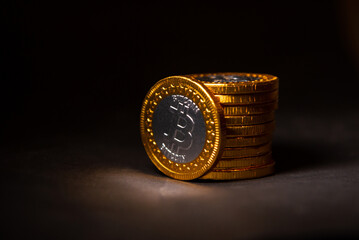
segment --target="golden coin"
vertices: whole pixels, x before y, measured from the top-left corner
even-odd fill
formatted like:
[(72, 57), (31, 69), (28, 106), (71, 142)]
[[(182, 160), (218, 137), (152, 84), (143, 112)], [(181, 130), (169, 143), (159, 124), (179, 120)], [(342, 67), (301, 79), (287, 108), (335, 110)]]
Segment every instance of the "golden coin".
[(247, 168), (237, 169), (215, 170), (209, 172), (201, 177), (201, 179), (225, 180), (246, 179), (257, 178), (269, 175), (274, 173), (274, 167), (275, 163), (274, 162), (260, 167)]
[(227, 137), (230, 136), (253, 136), (258, 135), (269, 134), (273, 132), (275, 127), (275, 123), (274, 121), (263, 124), (254, 125), (244, 126), (227, 126)]
[(166, 175), (177, 179), (186, 180), (198, 178), (210, 169), (222, 152), (224, 145), (222, 141), (226, 139), (223, 114), (223, 111), (218, 101), (210, 91), (201, 83), (182, 76), (173, 76), (161, 80), (154, 85), (147, 94), (142, 105), (140, 121), (141, 138), (148, 156), (156, 167)]
[(279, 82), (277, 77), (267, 74), (241, 73), (231, 72), (226, 73), (218, 73), (198, 74), (186, 75), (194, 79), (201, 81), (212, 91), (216, 94), (240, 94), (249, 93), (268, 92), (276, 90), (279, 86)]
[(233, 168), (238, 168), (249, 167), (260, 166), (272, 163), (273, 161), (271, 152), (269, 153), (264, 155), (253, 157), (243, 158), (223, 159), (219, 159), (212, 170), (224, 169)]
[(215, 95), (219, 100), (222, 105), (237, 105), (244, 104), (242, 105), (253, 104), (264, 103), (276, 101), (278, 100), (278, 90), (270, 92), (264, 93), (246, 94), (226, 95)]
[(272, 111), (270, 112), (261, 114), (253, 115), (247, 115), (229, 116), (225, 116), (225, 120), (227, 127), (231, 125), (251, 125), (260, 124), (272, 121), (275, 119), (275, 115), (274, 111)]
[(236, 148), (225, 148), (221, 157), (222, 159), (227, 158), (233, 158), (252, 157), (262, 155), (267, 153), (271, 151), (271, 142), (261, 145), (248, 147)]
[(227, 106), (223, 106), (224, 115), (228, 116), (237, 115), (249, 115), (265, 113), (271, 112), (278, 108), (278, 103), (277, 101), (275, 102), (268, 103), (253, 105), (247, 105)]
[(225, 147), (232, 148), (244, 147), (251, 146), (255, 146), (262, 145), (271, 141), (272, 139), (272, 134), (264, 134), (266, 135), (255, 136), (227, 137), (226, 140)]

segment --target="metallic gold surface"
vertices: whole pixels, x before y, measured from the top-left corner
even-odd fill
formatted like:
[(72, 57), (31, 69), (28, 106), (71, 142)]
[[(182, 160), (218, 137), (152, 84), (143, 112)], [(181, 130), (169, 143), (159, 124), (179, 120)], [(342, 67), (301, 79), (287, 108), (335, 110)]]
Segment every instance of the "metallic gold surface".
[[(182, 180), (189, 180), (201, 177), (203, 179), (238, 179), (259, 177), (274, 173), (274, 162), (271, 155), (271, 146), (272, 134), (275, 128), (274, 113), (278, 106), (278, 89), (279, 85), (278, 78), (267, 74), (237, 73), (227, 72), (229, 73), (201, 74), (195, 74), (183, 76), (175, 76), (162, 79), (153, 86), (146, 96), (141, 111), (141, 137), (147, 153), (151, 160), (158, 169), (168, 176)], [(159, 122), (160, 116), (167, 116), (167, 108), (172, 109), (168, 102), (162, 100), (172, 95), (179, 95), (193, 102), (193, 106), (197, 106), (203, 117), (197, 117), (192, 119), (203, 119), (198, 122), (202, 133), (198, 132), (194, 135), (200, 138), (194, 141), (199, 144), (196, 151), (194, 147), (185, 155), (177, 156), (191, 156), (187, 162), (179, 161), (176, 156), (168, 155), (157, 144), (155, 138), (164, 146), (162, 140), (166, 142), (168, 138), (162, 139), (156, 137), (166, 135), (167, 131), (158, 136), (160, 127), (167, 129), (167, 121)], [(206, 138), (202, 149), (203, 142), (199, 143), (205, 134)], [(155, 121), (151, 122), (155, 113)]]
[(276, 90), (279, 86), (279, 82), (277, 77), (267, 74), (242, 73), (232, 72), (228, 72), (226, 73), (218, 73), (198, 74), (186, 75), (191, 78), (196, 79), (200, 77), (211, 75), (238, 75), (252, 77), (256, 77), (260, 78), (259, 80), (244, 82), (233, 82), (223, 83), (203, 82), (213, 93), (218, 94), (238, 94), (251, 93), (268, 92)]
[(247, 179), (256, 178), (266, 176), (274, 173), (274, 167), (275, 163), (273, 161), (273, 163), (259, 167), (236, 169), (218, 170), (214, 170), (209, 172), (201, 177), (201, 179), (223, 180)]
[(272, 163), (273, 161), (271, 152), (267, 154), (255, 157), (243, 158), (237, 158), (223, 159), (219, 159), (212, 170), (226, 169), (231, 168), (238, 168), (251, 167), (260, 166)]
[(242, 115), (249, 115), (265, 113), (271, 112), (278, 108), (278, 102), (276, 101), (274, 102), (261, 104), (255, 105), (247, 105), (227, 106), (223, 106), (223, 111), (225, 116)]
[(227, 127), (231, 125), (251, 125), (260, 124), (272, 121), (274, 121), (275, 117), (275, 115), (274, 111), (272, 111), (270, 112), (261, 114), (253, 115), (247, 115), (229, 116), (225, 116), (225, 120)]
[(247, 94), (226, 95), (215, 95), (219, 100), (222, 105), (239, 105), (244, 104), (242, 105), (253, 104), (257, 104), (271, 102), (276, 101), (278, 98), (278, 92), (277, 90), (275, 91), (263, 93)]
[(272, 139), (272, 134), (266, 134), (264, 135), (256, 136), (234, 137), (227, 137), (226, 140), (225, 147), (230, 148), (235, 148), (251, 146), (255, 146), (262, 145), (271, 141)]
[(227, 158), (233, 158), (252, 157), (262, 155), (270, 152), (271, 150), (271, 142), (261, 145), (248, 147), (236, 148), (225, 148), (221, 157), (222, 159)]
[[(218, 101), (210, 91), (201, 83), (182, 76), (173, 76), (161, 80), (152, 87), (146, 96), (143, 103), (141, 112), (140, 123), (141, 137), (146, 151), (151, 160), (157, 168), (165, 174), (176, 179), (187, 180), (198, 178), (211, 168), (217, 159), (221, 154), (224, 144), (223, 142), (226, 138), (223, 114), (222, 109)], [(206, 141), (202, 151), (196, 159), (188, 163), (176, 163), (164, 156), (154, 139), (152, 125), (152, 118), (157, 105), (161, 100), (170, 95), (182, 95), (192, 100), (199, 108), (203, 115), (206, 125)]]
[(275, 122), (273, 121), (271, 122), (270, 122), (262, 124), (245, 126), (227, 126), (227, 137), (230, 136), (254, 136), (258, 135), (269, 134), (273, 132), (275, 127)]

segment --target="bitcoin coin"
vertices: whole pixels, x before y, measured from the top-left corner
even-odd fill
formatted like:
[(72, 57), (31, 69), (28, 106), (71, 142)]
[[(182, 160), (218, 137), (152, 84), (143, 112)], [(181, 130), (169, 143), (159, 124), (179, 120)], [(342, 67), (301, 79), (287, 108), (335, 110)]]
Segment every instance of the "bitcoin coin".
[(271, 138), (275, 127), (274, 120), (274, 111), (278, 106), (278, 92), (279, 82), (277, 77), (266, 74), (240, 73), (223, 73), (197, 74), (182, 76), (174, 76), (163, 79), (156, 83), (147, 94), (142, 105), (140, 122), (141, 138), (148, 156), (156, 167), (166, 175), (181, 180), (189, 180), (201, 177), (208, 179), (234, 179), (258, 177), (271, 173), (274, 169), (274, 162), (271, 156)]
[(265, 74), (241, 73), (216, 73), (202, 74), (198, 74), (186, 75), (192, 78), (201, 81), (215, 94), (238, 94), (251, 93), (268, 92), (276, 90), (279, 86), (279, 82), (277, 77), (271, 75)]
[(270, 112), (261, 114), (253, 115), (245, 115), (229, 116), (225, 116), (225, 121), (227, 126), (234, 125), (253, 125), (260, 124), (272, 121), (275, 119), (275, 115), (274, 111), (272, 111)]
[(215, 170), (209, 172), (201, 177), (201, 179), (225, 180), (245, 179), (249, 179), (254, 178), (263, 177), (274, 173), (274, 168), (275, 162), (259, 167), (246, 168), (238, 169)]
[(233, 168), (240, 168), (249, 167), (260, 166), (272, 163), (273, 161), (272, 157), (271, 152), (270, 153), (263, 155), (254, 157), (244, 158), (223, 159), (221, 159), (217, 162), (212, 170), (224, 169)]
[(267, 153), (271, 151), (271, 142), (261, 145), (248, 147), (238, 148), (225, 148), (222, 155), (221, 159), (228, 158), (233, 158), (252, 157), (262, 155)]
[(277, 101), (275, 102), (267, 103), (263, 104), (253, 105), (248, 105), (228, 106), (223, 106), (223, 109), (224, 115), (228, 116), (235, 115), (249, 115), (265, 113), (274, 111), (278, 107), (278, 103)]
[(219, 100), (222, 105), (242, 105), (254, 104), (272, 102), (277, 100), (278, 98), (278, 91), (273, 91), (271, 92), (266, 93), (246, 94), (226, 95), (215, 95)]
[(198, 178), (210, 169), (222, 152), (224, 141), (226, 138), (223, 111), (218, 101), (210, 91), (201, 83), (182, 76), (173, 76), (161, 80), (154, 85), (145, 97), (141, 111), (140, 123), (141, 137), (146, 151), (151, 160), (157, 168), (165, 174), (176, 179), (187, 180)]
[(227, 136), (226, 140), (225, 147), (232, 148), (237, 148), (251, 146), (255, 146), (262, 145), (271, 141), (272, 137), (272, 134), (264, 134), (266, 135), (254, 136), (249, 136), (233, 137), (229, 137)]
[(230, 136), (251, 136), (267, 134), (271, 133), (274, 131), (275, 125), (274, 121), (263, 124), (256, 125), (242, 126), (227, 126), (227, 137)]

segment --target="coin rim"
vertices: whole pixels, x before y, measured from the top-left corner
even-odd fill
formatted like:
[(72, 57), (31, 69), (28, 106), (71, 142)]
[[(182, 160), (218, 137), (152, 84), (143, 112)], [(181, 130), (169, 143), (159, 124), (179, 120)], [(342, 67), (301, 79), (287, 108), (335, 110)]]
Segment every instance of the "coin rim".
[(258, 178), (266, 176), (271, 175), (275, 172), (275, 163), (274, 161), (268, 165), (264, 165), (260, 167), (250, 168), (233, 169), (223, 170), (217, 170), (209, 172), (201, 177), (200, 179), (207, 180), (230, 180), (247, 179)]
[(237, 94), (215, 94), (215, 95), (219, 100), (222, 106), (223, 105), (230, 105), (228, 106), (235, 105), (247, 105), (251, 104), (255, 105), (256, 104), (261, 104), (276, 101), (278, 101), (278, 89), (275, 89), (275, 90), (268, 92), (253, 93)]
[(270, 122), (254, 125), (231, 126), (227, 126), (227, 137), (254, 136), (258, 136), (268, 134), (272, 134), (275, 129), (275, 121), (270, 121)]
[(226, 126), (234, 126), (253, 125), (262, 124), (267, 122), (274, 121), (275, 119), (275, 113), (276, 112), (272, 111), (271, 112), (259, 114), (245, 115), (229, 115), (225, 116)]
[(252, 115), (258, 115), (267, 113), (275, 111), (278, 107), (278, 101), (274, 101), (272, 102), (264, 103), (253, 105), (247, 104), (249, 105), (227, 105), (223, 106), (223, 109), (225, 116), (231, 116)]
[(264, 154), (270, 152), (272, 148), (272, 141), (270, 141), (266, 143), (261, 145), (244, 147), (232, 148), (227, 148), (229, 147), (224, 148), (221, 159), (239, 158), (243, 158), (259, 156)]
[(225, 148), (239, 148), (246, 147), (257, 146), (262, 145), (271, 141), (272, 141), (273, 137), (273, 133), (269, 133), (271, 134), (266, 134), (255, 136), (227, 136), (226, 140), (226, 144)]
[(272, 152), (270, 151), (271, 152), (262, 155), (251, 157), (237, 158), (219, 159), (216, 164), (212, 169), (212, 171), (219, 170), (224, 170), (233, 169), (254, 167), (254, 168), (263, 166), (264, 165), (272, 163), (274, 161), (272, 156)]
[[(170, 76), (159, 81), (153, 86), (147, 94), (143, 102), (140, 118), (140, 124), (141, 138), (146, 151), (153, 164), (162, 172), (166, 175), (176, 179), (185, 180), (191, 180), (200, 177), (210, 170), (222, 153), (225, 145), (226, 133), (226, 129), (223, 110), (219, 102), (211, 91), (202, 83), (183, 76)], [(170, 92), (163, 89), (165, 86), (170, 86), (176, 89), (184, 87), (185, 93), (189, 92), (187, 96), (182, 93), (180, 94), (190, 98), (191, 100), (196, 101), (198, 100), (191, 98), (190, 93), (196, 94), (204, 99), (203, 105), (199, 105), (197, 104), (204, 116), (206, 127), (206, 140), (203, 149), (197, 158), (189, 163), (177, 163), (172, 161), (163, 155), (160, 149), (155, 142), (151, 123), (146, 123), (148, 112), (154, 113), (155, 107), (158, 103), (155, 98), (155, 94), (159, 89), (163, 90), (161, 99), (163, 99), (167, 96), (175, 94), (177, 90), (171, 90), (175, 92), (168, 93)], [(197, 170), (190, 170), (193, 165)], [(210, 140), (214, 142), (212, 147)], [(153, 110), (149, 111), (152, 107)], [(188, 87), (186, 92), (186, 87)]]

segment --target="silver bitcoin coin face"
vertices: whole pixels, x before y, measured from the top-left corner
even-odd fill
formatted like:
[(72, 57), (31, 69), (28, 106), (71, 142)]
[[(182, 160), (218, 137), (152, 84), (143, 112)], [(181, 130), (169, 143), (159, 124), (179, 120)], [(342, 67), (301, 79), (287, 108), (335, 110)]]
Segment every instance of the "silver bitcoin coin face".
[(169, 159), (177, 163), (187, 163), (192, 161), (198, 157), (204, 146), (206, 138), (206, 127), (203, 115), (197, 105), (190, 99), (182, 95), (170, 95), (161, 101), (156, 108), (153, 117), (152, 124), (154, 139), (164, 155)]
[(233, 82), (249, 82), (261, 79), (258, 77), (249, 76), (239, 75), (206, 75), (208, 76), (197, 77), (198, 80), (206, 82), (220, 83)]

